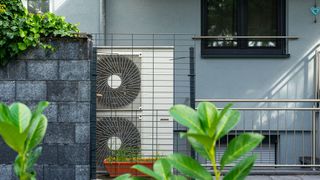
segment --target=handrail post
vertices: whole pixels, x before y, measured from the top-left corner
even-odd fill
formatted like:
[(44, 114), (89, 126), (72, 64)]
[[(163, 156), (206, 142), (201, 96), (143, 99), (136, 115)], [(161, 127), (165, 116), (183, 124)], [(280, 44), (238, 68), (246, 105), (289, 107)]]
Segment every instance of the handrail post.
[[(190, 47), (189, 52), (189, 68), (190, 84), (190, 108), (191, 106), (194, 110), (195, 108), (195, 68), (194, 47)], [(196, 155), (194, 150), (191, 146), (191, 157), (194, 158), (195, 158)]]
[[(315, 165), (316, 163), (317, 145), (317, 116), (316, 116), (318, 112), (314, 111), (313, 110), (312, 117), (312, 165)], [(318, 51), (316, 49), (315, 53), (314, 62), (314, 99), (318, 99), (319, 97), (319, 55), (320, 55)], [(319, 107), (319, 103), (317, 102), (314, 103), (314, 108), (315, 108)], [(312, 169), (315, 170), (315, 168)]]

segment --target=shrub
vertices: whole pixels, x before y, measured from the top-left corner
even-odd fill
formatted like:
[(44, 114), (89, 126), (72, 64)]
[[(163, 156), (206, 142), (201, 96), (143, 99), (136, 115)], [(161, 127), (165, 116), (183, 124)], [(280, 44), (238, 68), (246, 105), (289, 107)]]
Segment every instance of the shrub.
[(53, 37), (57, 37), (74, 36), (73, 32), (74, 33), (80, 32), (76, 26), (66, 22), (64, 17), (54, 15), (53, 13), (37, 14), (33, 14), (28, 12), (23, 6), (21, 0), (0, 0), (0, 6), (1, 4), (0, 13), (0, 65), (5, 66), (10, 59), (14, 58), (23, 52), (30, 47), (35, 47), (39, 46), (43, 48), (53, 49), (48, 45), (44, 41), (44, 37), (48, 38)]
[(14, 170), (16, 175), (22, 180), (36, 180), (36, 173), (34, 169), (34, 165), (42, 152), (42, 148), (37, 146), (41, 143), (46, 132), (47, 126), (47, 120), (46, 116), (42, 114), (44, 110), (48, 105), (48, 102), (40, 102), (34, 111), (32, 113), (27, 106), (21, 103), (13, 103), (12, 105), (8, 106), (0, 102), (0, 135), (3, 139), (6, 144), (18, 154), (14, 162)]
[[(199, 104), (197, 111), (184, 105), (176, 105), (171, 108), (170, 111), (171, 116), (179, 123), (187, 127), (188, 129), (187, 133), (181, 133), (181, 137), (187, 138), (189, 142), (197, 153), (211, 162), (214, 172), (215, 179), (219, 180), (222, 173), (226, 165), (233, 163), (237, 160), (241, 159), (224, 177), (225, 180), (243, 180), (249, 173), (257, 157), (256, 155), (247, 156), (247, 153), (251, 151), (261, 143), (264, 137), (262, 135), (254, 133), (244, 133), (236, 137), (229, 142), (227, 149), (224, 153), (220, 161), (220, 169), (217, 164), (216, 153), (216, 145), (219, 139), (228, 134), (238, 123), (240, 118), (240, 114), (238, 111), (230, 109), (231, 105), (226, 106), (222, 111), (218, 110), (212, 103), (204, 102)], [(140, 165), (136, 165), (131, 167), (144, 173), (157, 180), (168, 180), (175, 179), (184, 180), (188, 177), (203, 180), (212, 180), (211, 174), (195, 160), (190, 157), (183, 154), (173, 154), (157, 161), (154, 165), (152, 170)], [(142, 178), (132, 177), (128, 174), (117, 177), (117, 180), (128, 179), (140, 179)], [(178, 176), (171, 173), (173, 168), (179, 171), (183, 176)]]

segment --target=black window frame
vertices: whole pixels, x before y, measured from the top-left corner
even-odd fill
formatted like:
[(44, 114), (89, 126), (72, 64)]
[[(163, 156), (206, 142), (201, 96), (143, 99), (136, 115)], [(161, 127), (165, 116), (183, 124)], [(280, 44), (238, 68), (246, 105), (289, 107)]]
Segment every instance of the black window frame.
[[(203, 58), (220, 57), (289, 57), (289, 54), (287, 54), (287, 39), (283, 38), (275, 39), (276, 43), (276, 47), (248, 47), (247, 43), (249, 39), (237, 39), (238, 43), (240, 44), (239, 47), (207, 47), (207, 43), (208, 39), (201, 39), (201, 55)], [(235, 0), (237, 8), (237, 24), (238, 36), (246, 36), (245, 32), (248, 26), (247, 21), (247, 14), (245, 10), (247, 8), (247, 4), (249, 0)], [(277, 36), (286, 36), (286, 0), (277, 0), (277, 4), (278, 6), (277, 11), (278, 15), (277, 22)], [(208, 0), (201, 0), (201, 36), (208, 36), (207, 32), (208, 30), (208, 14)]]

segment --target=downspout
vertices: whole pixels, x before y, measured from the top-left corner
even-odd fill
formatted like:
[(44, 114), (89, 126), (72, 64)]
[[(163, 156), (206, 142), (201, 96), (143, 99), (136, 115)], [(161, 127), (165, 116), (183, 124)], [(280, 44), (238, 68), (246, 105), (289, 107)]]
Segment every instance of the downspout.
[[(103, 45), (106, 45), (107, 44), (106, 40), (107, 42), (107, 12), (106, 14), (107, 10), (107, 4), (106, 0), (100, 0), (100, 13), (101, 11), (100, 16), (100, 32), (102, 35), (103, 41)], [(99, 37), (99, 34), (98, 37), (100, 38), (102, 37)], [(98, 39), (100, 40), (102, 39)]]

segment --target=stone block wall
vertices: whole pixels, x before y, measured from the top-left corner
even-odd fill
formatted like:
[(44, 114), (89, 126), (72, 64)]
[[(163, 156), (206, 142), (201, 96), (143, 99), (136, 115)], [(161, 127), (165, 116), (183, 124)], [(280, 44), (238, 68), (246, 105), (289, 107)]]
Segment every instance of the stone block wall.
[[(42, 145), (43, 149), (43, 153), (38, 162), (36, 167), (37, 171), (37, 178), (40, 180), (44, 179), (83, 180), (89, 179), (90, 169), (89, 163), (90, 151), (90, 102), (91, 98), (90, 89), (91, 85), (90, 80), (90, 63), (92, 59), (92, 44), (90, 36), (73, 39), (56, 39), (49, 42), (57, 49), (53, 52), (39, 48), (32, 49), (23, 54), (9, 64), (5, 67), (0, 68), (0, 101), (8, 103), (19, 101), (33, 107), (40, 101), (46, 100), (51, 103), (45, 113), (49, 122), (47, 132)], [(15, 158), (16, 153), (11, 150), (0, 139), (0, 180), (7, 180), (17, 179), (14, 175), (12, 163)]]

